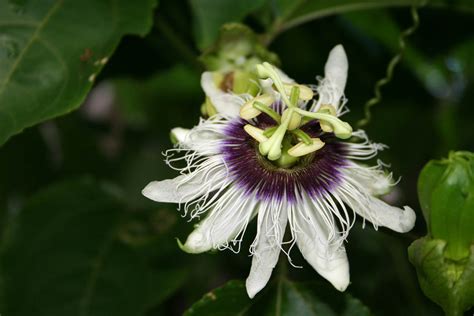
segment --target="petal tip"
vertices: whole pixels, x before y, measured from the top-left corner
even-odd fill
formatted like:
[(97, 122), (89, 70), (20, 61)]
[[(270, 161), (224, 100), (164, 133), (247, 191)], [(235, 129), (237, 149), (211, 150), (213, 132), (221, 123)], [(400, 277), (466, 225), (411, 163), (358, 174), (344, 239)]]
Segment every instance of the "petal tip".
[(346, 290), (350, 282), (350, 279), (348, 265), (341, 265), (338, 267), (333, 268), (325, 271), (320, 271), (323, 269), (319, 269), (318, 272), (319, 273), (335, 287), (338, 291), (343, 292)]
[(158, 181), (153, 181), (146, 185), (145, 187), (141, 192), (143, 196), (144, 196), (152, 200), (156, 200), (152, 197), (154, 197), (154, 188), (157, 182)]
[(402, 213), (400, 221), (401, 221), (401, 232), (404, 233), (409, 231), (412, 230), (415, 225), (416, 221), (416, 215), (414, 211), (411, 207), (407, 206), (404, 206), (404, 210)]
[(330, 52), (325, 66), (325, 75), (330, 77), (335, 76), (344, 78), (347, 77), (348, 61), (346, 53), (342, 45), (340, 44), (334, 47)]
[(188, 253), (192, 254), (196, 254), (206, 252), (212, 249), (212, 244), (208, 242), (206, 242), (206, 239), (204, 235), (199, 232), (193, 231), (188, 237), (184, 245), (179, 242), (178, 244), (182, 250)]
[(257, 293), (258, 293), (265, 287), (266, 283), (262, 285), (261, 283), (253, 282), (256, 280), (252, 280), (249, 275), (246, 281), (246, 290), (248, 295), (250, 299), (253, 299)]
[(343, 46), (340, 44), (334, 47), (330, 52), (324, 69), (325, 77), (331, 84), (335, 89), (333, 100), (333, 102), (338, 102), (343, 95), (346, 84), (348, 72), (348, 60)]
[(172, 139), (174, 138), (178, 144), (184, 142), (189, 134), (190, 131), (191, 130), (180, 127), (176, 127), (172, 129), (170, 133), (172, 137)]

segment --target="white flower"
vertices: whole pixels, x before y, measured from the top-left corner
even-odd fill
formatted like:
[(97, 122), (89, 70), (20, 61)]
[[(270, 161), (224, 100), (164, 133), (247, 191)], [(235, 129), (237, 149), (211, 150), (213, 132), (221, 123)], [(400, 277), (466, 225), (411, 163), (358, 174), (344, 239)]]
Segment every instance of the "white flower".
[[(343, 93), (347, 77), (348, 64), (344, 49), (339, 44), (330, 53), (325, 69), (325, 77), (315, 89), (316, 99), (307, 86), (299, 85), (268, 64), (258, 65), (257, 70), (261, 78), (262, 94), (254, 98), (249, 95), (234, 95), (215, 88), (210, 72), (202, 74), (202, 87), (219, 113), (210, 119), (203, 120), (191, 130), (175, 129), (174, 134), (179, 141), (177, 147), (166, 152), (169, 166), (184, 162), (186, 167), (176, 168), (182, 174), (174, 179), (152, 182), (142, 191), (145, 196), (159, 202), (178, 203), (183, 206), (184, 213), (201, 220), (182, 247), (186, 252), (199, 253), (215, 249), (230, 249), (237, 252), (249, 222), (257, 216), (257, 233), (250, 250), (253, 256), (251, 270), (246, 282), (248, 295), (253, 298), (267, 283), (282, 251), (288, 254), (287, 244), (296, 244), (304, 257), (317, 272), (342, 292), (349, 285), (349, 266), (343, 243), (355, 219), (354, 213), (373, 223), (375, 227), (384, 226), (401, 233), (412, 229), (416, 215), (408, 206), (403, 209), (391, 206), (374, 196), (386, 192), (392, 184), (391, 175), (382, 171), (383, 165), (368, 167), (355, 162), (372, 158), (385, 146), (370, 142), (362, 130), (352, 132), (350, 125), (338, 119), (345, 102)], [(352, 136), (360, 140), (356, 143), (341, 141)], [(257, 100), (277, 100), (271, 104), (265, 104)], [(284, 240), (285, 230), (288, 231), (289, 240)]]

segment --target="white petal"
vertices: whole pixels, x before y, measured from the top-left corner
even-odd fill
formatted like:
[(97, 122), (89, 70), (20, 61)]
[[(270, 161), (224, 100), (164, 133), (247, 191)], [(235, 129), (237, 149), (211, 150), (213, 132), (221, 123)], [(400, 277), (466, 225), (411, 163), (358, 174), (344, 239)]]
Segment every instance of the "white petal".
[(328, 104), (334, 106), (339, 114), (341, 114), (341, 100), (343, 97), (347, 78), (348, 64), (347, 58), (342, 45), (337, 45), (330, 51), (325, 67), (325, 78), (322, 80), (317, 88), (319, 98), (315, 108), (312, 110), (317, 110), (321, 105)]
[(253, 244), (254, 248), (251, 269), (248, 277), (246, 281), (246, 287), (249, 298), (253, 298), (257, 293), (263, 289), (270, 279), (273, 269), (277, 263), (279, 255), (287, 221), (287, 212), (285, 207), (280, 204), (278, 208), (273, 205), (266, 204), (261, 206), (258, 212), (258, 227), (256, 239)]
[[(199, 253), (208, 251), (212, 249), (229, 248), (234, 246), (240, 247), (240, 240), (232, 240), (239, 237), (244, 233), (249, 222), (255, 213), (255, 208), (256, 201), (234, 188), (229, 188), (219, 199), (210, 211), (209, 215), (199, 223), (195, 230), (189, 235), (182, 249), (187, 252), (192, 253)], [(229, 241), (232, 245), (228, 246)]]
[(179, 145), (181, 148), (190, 149), (195, 151), (202, 155), (208, 156), (217, 154), (220, 152), (220, 148), (219, 143), (222, 138), (222, 134), (217, 131), (207, 129), (201, 125), (192, 129), (187, 133), (180, 136), (185, 137), (180, 140)]
[(177, 128), (173, 128), (171, 131), (172, 136), (179, 142), (184, 142), (186, 138), (190, 131), (191, 130), (179, 127), (175, 127)]
[(157, 202), (172, 203), (188, 202), (182, 200), (182, 197), (186, 195), (192, 196), (192, 192), (198, 191), (201, 183), (187, 183), (180, 186), (178, 191), (178, 184), (184, 181), (187, 175), (182, 175), (173, 179), (169, 179), (160, 181), (155, 181), (151, 182), (142, 190), (142, 194), (146, 197)]
[(391, 172), (390, 174), (385, 173), (383, 169), (372, 167), (366, 167), (362, 165), (351, 163), (349, 168), (345, 170), (350, 173), (350, 177), (354, 179), (354, 181), (364, 187), (368, 190), (369, 194), (377, 196), (387, 194), (390, 190), (393, 185), (394, 185)]
[(333, 83), (337, 89), (337, 92), (340, 93), (336, 99), (340, 99), (344, 91), (347, 79), (348, 66), (348, 62), (346, 54), (342, 45), (339, 44), (332, 49), (329, 54), (328, 59), (325, 65), (325, 78), (329, 79)]
[(204, 72), (201, 77), (201, 85), (206, 95), (211, 101), (218, 113), (231, 117), (238, 117), (239, 115), (240, 108), (244, 102), (239, 97), (232, 94), (224, 92), (217, 87), (214, 82), (212, 72)]
[[(157, 202), (170, 203), (186, 203), (215, 190), (221, 186), (226, 174), (225, 167), (221, 170), (213, 168), (215, 169), (203, 170), (199, 170), (189, 174), (179, 176), (173, 179), (169, 179), (160, 181), (155, 181), (151, 182), (142, 190), (142, 194), (146, 197)], [(209, 176), (208, 171), (212, 171), (214, 176)]]
[(398, 232), (403, 233), (410, 231), (414, 226), (416, 218), (415, 212), (409, 207), (405, 205), (403, 209), (389, 205), (381, 200), (363, 192), (364, 188), (356, 188), (354, 184), (345, 183), (339, 189), (339, 195), (344, 201), (347, 204), (358, 214), (371, 222), (376, 226), (383, 226)]
[(294, 231), (297, 244), (303, 256), (319, 274), (331, 283), (337, 290), (342, 291), (346, 289), (350, 282), (349, 269), (349, 265), (346, 253), (336, 225), (332, 214), (324, 204), (316, 201), (311, 201), (308, 196), (306, 201), (298, 203), (299, 210), (295, 210), (295, 227)]

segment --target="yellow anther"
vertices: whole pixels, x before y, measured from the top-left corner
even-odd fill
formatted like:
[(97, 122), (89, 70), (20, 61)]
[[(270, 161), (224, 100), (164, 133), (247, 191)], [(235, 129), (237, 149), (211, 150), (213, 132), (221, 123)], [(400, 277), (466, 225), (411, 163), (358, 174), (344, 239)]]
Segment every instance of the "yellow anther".
[[(318, 112), (329, 114), (336, 116), (337, 112), (334, 106), (327, 104), (325, 104), (321, 106)], [(320, 121), (320, 125), (322, 130), (325, 132), (333, 132), (333, 130), (332, 126), (328, 123), (324, 121)]]
[(299, 99), (303, 100), (304, 101), (308, 101), (312, 99), (314, 95), (312, 89), (304, 85), (296, 84), (286, 84), (285, 82), (284, 86), (285, 92), (287, 95), (290, 95), (293, 88), (294, 87), (298, 87), (299, 89)]
[(263, 134), (264, 132), (264, 130), (258, 128), (252, 125), (248, 124), (244, 126), (244, 129), (249, 135), (260, 143), (262, 143), (268, 141), (268, 138)]
[(308, 145), (303, 142), (301, 142), (297, 144), (288, 150), (288, 154), (291, 156), (296, 157), (300, 157), (316, 151), (322, 148), (325, 144), (325, 143), (318, 138), (311, 138), (312, 142), (312, 143)]
[(248, 101), (241, 107), (240, 111), (240, 115), (243, 119), (248, 120), (252, 119), (256, 117), (262, 113), (262, 112), (255, 108), (253, 105), (256, 101), (267, 106), (269, 106), (275, 101), (273, 97), (273, 96), (265, 94), (258, 96)]

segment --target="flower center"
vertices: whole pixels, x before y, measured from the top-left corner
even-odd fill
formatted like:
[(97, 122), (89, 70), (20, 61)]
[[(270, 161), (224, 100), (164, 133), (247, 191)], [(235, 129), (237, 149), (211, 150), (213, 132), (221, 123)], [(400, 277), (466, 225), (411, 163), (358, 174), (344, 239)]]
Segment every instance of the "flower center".
[(244, 130), (259, 143), (258, 149), (260, 153), (278, 166), (284, 168), (290, 168), (302, 157), (321, 149), (326, 144), (319, 138), (312, 138), (299, 127), (313, 120), (319, 120), (323, 132), (332, 132), (337, 138), (346, 139), (352, 136), (352, 127), (346, 122), (341, 121), (336, 115), (336, 110), (330, 105), (325, 105), (317, 112), (306, 111), (301, 107), (313, 98), (313, 92), (309, 87), (297, 84), (284, 84), (275, 68), (267, 62), (256, 66), (258, 76), (262, 79), (271, 79), (276, 89), (275, 93), (283, 102), (285, 108), (281, 115), (270, 107), (276, 99), (270, 94), (262, 94), (250, 100), (241, 108), (240, 116), (249, 121), (264, 113), (274, 120), (276, 125), (263, 130), (251, 124), (244, 125)]
[[(275, 161), (271, 161), (259, 151), (260, 142), (250, 136), (243, 128), (246, 123), (242, 120), (234, 120), (225, 130), (226, 137), (221, 144), (221, 150), (231, 178), (247, 193), (261, 199), (272, 199), (290, 201), (296, 201), (297, 196), (302, 192), (311, 196), (318, 196), (326, 192), (330, 192), (339, 182), (341, 178), (341, 171), (346, 163), (347, 148), (344, 143), (338, 141), (333, 134), (323, 132), (318, 122), (313, 121), (301, 126), (301, 130), (311, 138), (320, 138), (324, 145), (321, 149), (299, 157), (295, 157), (285, 154)], [(264, 130), (273, 123), (268, 116), (263, 115), (254, 120), (255, 127)], [(282, 141), (283, 152), (287, 152), (287, 148), (293, 145), (297, 137), (289, 132)], [(284, 159), (291, 159), (289, 162)]]

